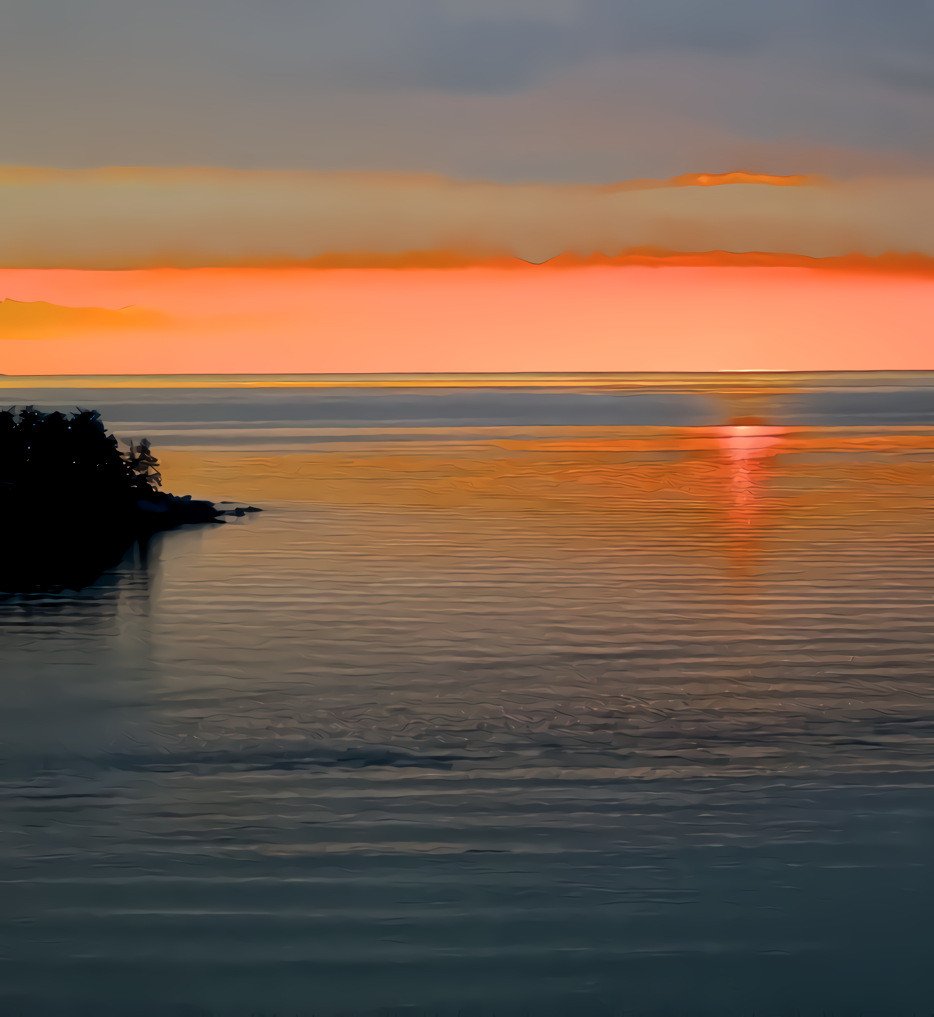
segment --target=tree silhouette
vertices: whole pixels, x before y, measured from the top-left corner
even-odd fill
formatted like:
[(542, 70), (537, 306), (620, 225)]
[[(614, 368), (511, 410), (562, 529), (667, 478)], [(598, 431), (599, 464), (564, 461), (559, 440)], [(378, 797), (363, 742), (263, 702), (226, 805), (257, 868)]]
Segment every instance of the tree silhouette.
[(133, 486), (139, 496), (144, 496), (152, 493), (161, 487), (162, 479), (157, 458), (152, 454), (150, 441), (144, 438), (139, 443), (127, 442), (129, 450), (124, 457), (131, 474)]
[(98, 412), (80, 409), (68, 416), (60, 412), (43, 413), (31, 407), (0, 411), (0, 497), (7, 508), (14, 504), (26, 505), (51, 496), (93, 499), (97, 507), (129, 507), (137, 498), (157, 493), (161, 481), (157, 460), (145, 439), (124, 454), (113, 436), (108, 434)]
[(124, 452), (115, 437), (107, 432), (98, 412), (79, 408), (71, 413), (43, 412), (30, 406), (0, 410), (0, 592), (86, 584), (119, 559), (134, 541), (182, 524), (217, 521), (222, 512), (211, 503), (162, 493), (160, 466), (147, 439), (130, 443)]

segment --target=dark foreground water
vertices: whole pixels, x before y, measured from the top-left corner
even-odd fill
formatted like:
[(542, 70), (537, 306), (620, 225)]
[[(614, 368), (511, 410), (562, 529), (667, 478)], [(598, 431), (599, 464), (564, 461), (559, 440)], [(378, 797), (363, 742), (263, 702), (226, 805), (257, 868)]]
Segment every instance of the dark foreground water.
[(171, 490), (261, 504), (265, 513), (220, 527), (165, 534), (83, 592), (0, 599), (0, 913), (0, 1013), (34, 1015), (444, 1014), (641, 1015), (705, 1017), (934, 1013), (934, 528), (934, 390), (928, 378), (796, 379), (778, 385), (702, 382), (559, 389), (0, 390), (6, 403), (99, 406), (120, 434), (153, 437)]

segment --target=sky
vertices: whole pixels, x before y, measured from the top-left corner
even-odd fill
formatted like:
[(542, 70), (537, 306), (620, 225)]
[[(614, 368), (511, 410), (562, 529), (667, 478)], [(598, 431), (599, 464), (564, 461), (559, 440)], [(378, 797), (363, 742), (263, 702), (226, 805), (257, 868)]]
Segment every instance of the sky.
[(7, 0), (0, 31), (0, 125), (0, 374), (221, 372), (934, 368), (934, 341), (923, 309), (934, 293), (934, 2), (927, 0), (397, 0), (159, 0)]

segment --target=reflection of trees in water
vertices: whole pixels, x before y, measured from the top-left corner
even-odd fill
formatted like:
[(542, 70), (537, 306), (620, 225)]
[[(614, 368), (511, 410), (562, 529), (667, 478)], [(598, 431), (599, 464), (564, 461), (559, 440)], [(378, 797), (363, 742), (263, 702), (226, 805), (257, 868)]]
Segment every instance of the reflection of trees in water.
[(7, 595), (3, 591), (35, 590), (40, 591), (79, 591), (86, 588), (94, 588), (107, 573), (124, 569), (129, 540), (122, 533), (86, 532), (67, 526), (59, 531), (10, 535), (9, 544), (0, 563), (0, 598)]
[(128, 611), (136, 615), (148, 615), (153, 574), (158, 567), (158, 554), (154, 552), (152, 539), (134, 542), (120, 554), (115, 550), (106, 563), (92, 553), (82, 560), (90, 566), (83, 572), (73, 572), (74, 584), (50, 584), (51, 588), (34, 592), (0, 593), (0, 633), (33, 623), (40, 626), (45, 619), (59, 622), (107, 622)]
[(4, 680), (4, 707), (0, 721), (0, 742), (5, 747), (0, 762), (0, 779), (23, 779), (58, 788), (61, 773), (76, 774), (97, 771), (97, 759), (151, 737), (151, 716), (139, 704), (147, 698), (153, 675), (150, 607), (153, 586), (159, 567), (158, 554), (151, 548), (134, 544), (117, 564), (83, 589), (0, 595), (0, 651)]

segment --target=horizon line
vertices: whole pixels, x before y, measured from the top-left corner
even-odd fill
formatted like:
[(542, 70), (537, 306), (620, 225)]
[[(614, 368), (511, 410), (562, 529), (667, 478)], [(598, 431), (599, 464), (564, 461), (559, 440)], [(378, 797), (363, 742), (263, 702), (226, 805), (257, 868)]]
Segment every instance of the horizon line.
[(699, 371), (459, 372), (299, 373), (277, 372), (154, 374), (68, 374), (12, 375), (0, 373), (0, 389), (59, 388), (244, 388), (459, 387), (571, 387), (591, 383), (657, 386), (679, 381), (707, 379), (721, 383), (783, 383), (795, 378), (836, 377), (882, 378), (898, 376), (934, 374), (932, 369), (853, 370), (847, 369), (803, 370), (772, 368), (750, 369), (734, 368)]

